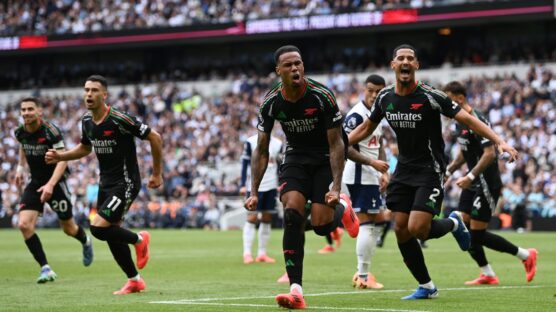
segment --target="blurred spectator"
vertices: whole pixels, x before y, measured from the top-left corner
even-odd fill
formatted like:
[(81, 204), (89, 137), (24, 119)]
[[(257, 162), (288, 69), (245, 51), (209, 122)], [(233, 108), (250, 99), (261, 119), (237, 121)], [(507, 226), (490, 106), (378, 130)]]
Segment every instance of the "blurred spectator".
[(135, 1), (107, 0), (67, 0), (51, 1), (19, 0), (0, 1), (0, 35), (5, 36), (40, 34), (63, 34), (163, 27), (175, 27), (199, 24), (208, 24), (246, 21), (256, 19), (329, 14), (350, 12), (384, 10), (403, 8), (415, 8), (459, 4), (467, 2), (488, 2), (492, 0), (384, 0), (380, 1), (360, 0), (339, 1), (333, 0), (294, 0), (290, 1), (276, 0), (211, 1), (207, 0), (139, 0)]
[[(220, 215), (216, 201), (218, 196), (237, 196), (239, 180), (238, 160), (242, 150), (242, 144), (256, 126), (259, 101), (274, 82), (274, 76), (258, 77), (244, 75), (235, 79), (230, 91), (220, 95), (206, 96), (180, 89), (172, 82), (162, 83), (152, 88), (147, 88), (111, 95), (107, 102), (121, 109), (136, 113), (161, 134), (164, 141), (164, 186), (156, 190), (143, 188), (127, 215), (126, 222), (129, 226), (144, 227), (202, 227), (217, 228)], [(556, 83), (546, 69), (534, 64), (525, 80), (509, 75), (494, 78), (472, 77), (464, 81), (468, 91), (468, 101), (478, 110), (490, 117), (493, 129), (521, 152), (519, 161), (515, 163), (499, 162), (505, 188), (503, 195), (505, 211), (514, 215), (516, 226), (530, 228), (525, 220), (531, 216), (556, 217), (556, 112), (554, 91), (550, 86)], [(0, 184), (3, 212), (17, 218), (16, 207), (19, 201), (18, 191), (13, 182), (18, 146), (12, 134), (19, 122), (18, 105), (8, 105), (0, 113)], [(42, 97), (44, 115), (58, 125), (65, 134), (66, 144), (69, 149), (79, 143), (81, 133), (79, 122), (86, 110), (80, 97), (59, 95), (55, 97)], [(72, 174), (67, 181), (75, 196), (75, 214), (84, 223), (95, 206), (95, 185), (97, 169), (95, 156), (68, 163)], [(330, 76), (329, 85), (336, 93), (339, 105), (345, 113), (362, 95), (362, 84), (347, 75), (338, 73)], [(395, 157), (397, 150), (393, 133), (386, 128), (385, 135), (391, 168), (395, 168)], [(139, 144), (137, 148), (139, 162), (151, 162), (147, 145)], [(446, 129), (446, 153), (451, 154), (458, 144)], [(457, 188), (446, 191), (446, 204), (451, 207), (459, 194)], [(150, 165), (140, 166), (142, 177), (148, 178)], [(49, 214), (45, 213), (43, 224), (49, 226)], [(282, 136), (280, 127), (275, 127), (275, 135)]]

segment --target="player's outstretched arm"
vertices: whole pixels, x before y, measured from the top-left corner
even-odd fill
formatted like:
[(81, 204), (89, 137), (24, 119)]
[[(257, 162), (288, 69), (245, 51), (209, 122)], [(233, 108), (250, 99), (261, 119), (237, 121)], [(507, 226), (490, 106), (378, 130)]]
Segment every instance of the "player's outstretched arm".
[(153, 171), (151, 176), (149, 179), (147, 187), (151, 188), (157, 188), (162, 185), (163, 180), (162, 175), (162, 139), (159, 133), (153, 130), (151, 130), (146, 139), (150, 142), (151, 152), (153, 160)]
[(512, 162), (516, 160), (518, 156), (518, 153), (516, 149), (508, 144), (493, 131), (492, 129), (475, 117), (471, 115), (464, 110), (460, 110), (454, 117), (457, 121), (468, 126), (472, 130), (482, 137), (486, 138), (495, 143), (500, 153), (508, 152), (509, 156), (509, 162)]
[(257, 145), (252, 155), (251, 162), (251, 190), (250, 197), (246, 201), (244, 206), (248, 210), (255, 210), (257, 206), (258, 202), (258, 190), (263, 177), (268, 165), (269, 159), (269, 147), (271, 135), (272, 134), (260, 131), (258, 133)]
[(361, 124), (348, 134), (349, 140), (349, 145), (354, 145), (358, 143), (373, 133), (376, 128), (379, 125), (373, 122), (368, 118), (366, 118)]
[(91, 146), (80, 143), (74, 148), (68, 151), (60, 152), (54, 149), (49, 149), (45, 155), (45, 160), (47, 164), (53, 164), (57, 163), (61, 161), (66, 161), (73, 160), (81, 158), (90, 154), (92, 150)]
[(340, 190), (345, 161), (345, 149), (344, 142), (342, 138), (342, 130), (340, 126), (338, 126), (327, 130), (327, 135), (329, 147), (330, 158), (330, 162), (333, 180), (332, 186), (330, 191), (326, 195), (325, 202), (329, 205), (334, 207), (339, 201)]

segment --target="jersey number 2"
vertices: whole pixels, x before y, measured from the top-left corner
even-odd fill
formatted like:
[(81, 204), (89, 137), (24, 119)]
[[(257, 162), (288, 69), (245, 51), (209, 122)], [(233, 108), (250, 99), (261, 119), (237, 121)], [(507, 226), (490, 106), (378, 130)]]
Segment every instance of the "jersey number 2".
[(434, 188), (433, 191), (433, 193), (429, 196), (429, 200), (433, 202), (434, 203), (436, 203), (436, 196), (437, 198), (439, 194), (440, 196), (440, 190), (438, 188)]

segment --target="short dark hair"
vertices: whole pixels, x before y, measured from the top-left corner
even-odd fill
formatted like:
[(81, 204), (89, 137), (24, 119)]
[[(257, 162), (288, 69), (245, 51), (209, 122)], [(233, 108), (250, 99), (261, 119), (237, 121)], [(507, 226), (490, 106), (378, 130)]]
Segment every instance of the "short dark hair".
[(37, 107), (41, 107), (41, 103), (39, 99), (35, 97), (26, 97), (22, 99), (21, 99), (20, 103), (20, 107), (23, 102), (33, 102)]
[(456, 95), (462, 95), (466, 97), (467, 96), (466, 87), (461, 83), (457, 81), (452, 81), (445, 85), (443, 89), (445, 93), (446, 92), (450, 92)]
[(418, 58), (417, 55), (418, 54), (416, 48), (411, 45), (407, 44), (402, 44), (398, 46), (393, 50), (393, 58), (397, 57), (396, 56), (397, 51), (403, 49), (409, 49), (413, 51), (416, 59)]
[(290, 52), (296, 52), (300, 54), (301, 55), (300, 49), (293, 45), (287, 45), (279, 48), (275, 51), (274, 56), (275, 63), (277, 66), (280, 56), (283, 54)]
[(108, 86), (107, 80), (106, 78), (100, 75), (91, 75), (85, 80), (88, 81), (99, 82), (106, 90)]
[(370, 83), (374, 84), (375, 85), (381, 85), (385, 86), (386, 84), (385, 80), (382, 76), (374, 74), (372, 74), (368, 76), (365, 81), (365, 84)]

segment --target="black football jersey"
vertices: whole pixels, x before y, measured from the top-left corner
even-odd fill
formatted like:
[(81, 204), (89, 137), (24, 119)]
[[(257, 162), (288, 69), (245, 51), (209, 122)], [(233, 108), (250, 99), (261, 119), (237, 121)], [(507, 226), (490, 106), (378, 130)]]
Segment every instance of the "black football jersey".
[[(483, 154), (485, 147), (492, 146), (494, 143), (488, 139), (481, 137), (466, 126), (458, 123), (456, 126), (456, 130), (457, 140), (460, 145), (462, 153), (469, 169), (473, 168), (477, 163)], [(473, 181), (473, 188), (479, 191), (483, 190), (485, 187), (490, 190), (500, 188), (502, 185), (497, 158)], [(486, 118), (474, 110), (473, 109), (472, 114), (488, 126), (490, 125)]]
[[(31, 179), (41, 184), (48, 182), (52, 175), (57, 164), (48, 165), (45, 161), (45, 155), (48, 149), (60, 149), (65, 148), (63, 137), (59, 129), (53, 124), (43, 120), (42, 121), (38, 130), (32, 133), (26, 131), (23, 125), (19, 126), (15, 132), (15, 137), (20, 143), (23, 150), (30, 169)], [(69, 169), (67, 169), (61, 179), (65, 179), (69, 173)]]
[(98, 124), (94, 124), (91, 113), (87, 113), (82, 119), (82, 132), (81, 143), (85, 145), (92, 146), (99, 162), (100, 172), (100, 185), (104, 187), (118, 184), (125, 183), (139, 189), (141, 184), (134, 136), (144, 140), (151, 130), (148, 126), (135, 118), (112, 107), (109, 107), (109, 112), (103, 121)]
[(307, 84), (303, 97), (294, 103), (285, 99), (282, 88), (282, 82), (278, 83), (265, 97), (260, 108), (258, 130), (267, 133), (271, 133), (275, 120), (279, 121), (286, 136), (287, 143), (284, 162), (293, 162), (303, 164), (307, 163), (316, 164), (329, 162), (329, 147), (327, 135), (327, 130), (336, 127), (341, 127), (343, 117), (338, 108), (334, 94), (325, 86), (314, 80), (307, 78)]
[(438, 173), (443, 173), (447, 164), (447, 160), (444, 154), (445, 145), (442, 137), (441, 114), (452, 118), (460, 111), (460, 107), (444, 93), (422, 82), (418, 82), (413, 92), (405, 96), (396, 95), (394, 84), (385, 88), (379, 93), (371, 110), (369, 117), (374, 123), (378, 123), (385, 118), (397, 136), (399, 152), (398, 160), (399, 164), (409, 167), (423, 167), (431, 168)]

